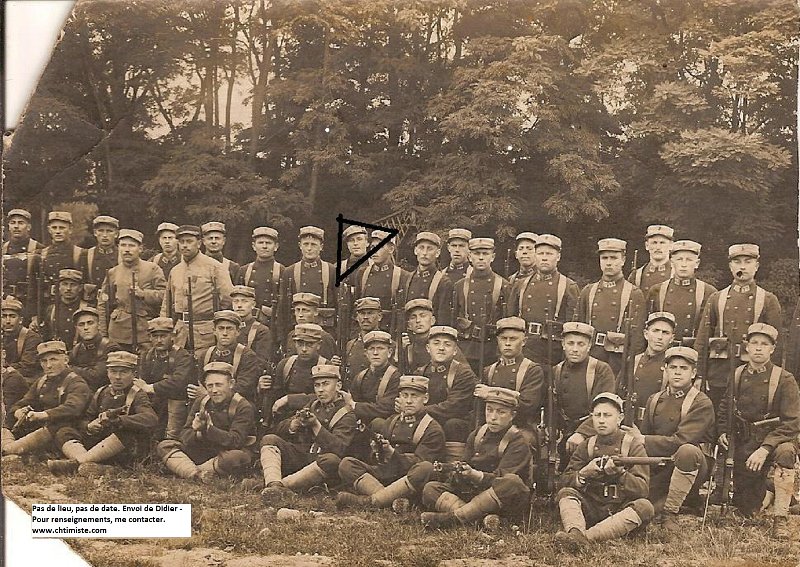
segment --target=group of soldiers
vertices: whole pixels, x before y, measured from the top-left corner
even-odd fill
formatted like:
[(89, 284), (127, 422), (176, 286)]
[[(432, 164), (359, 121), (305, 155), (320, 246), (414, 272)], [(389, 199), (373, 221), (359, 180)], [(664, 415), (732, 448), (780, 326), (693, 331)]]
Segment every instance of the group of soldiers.
[[(556, 235), (521, 232), (516, 238), (517, 272), (504, 277), (494, 271), (495, 241), (456, 227), (445, 236), (422, 231), (413, 239), (417, 268), (408, 272), (395, 263), (395, 246), (386, 232), (351, 225), (342, 234), (350, 254), (338, 271), (361, 264), (339, 283), (335, 266), (321, 258), (326, 234), (319, 227), (305, 226), (297, 234), (301, 260), (286, 267), (276, 261), (279, 232), (266, 226), (252, 230), (253, 262), (240, 266), (223, 255), (226, 225), (216, 221), (199, 226), (161, 223), (156, 231), (160, 252), (145, 253), (145, 235), (104, 214), (93, 219), (96, 246), (85, 250), (72, 244), (71, 214), (58, 210), (48, 213), (49, 247), (31, 239), (31, 213), (17, 208), (8, 212), (8, 239), (3, 246), (3, 412), (2, 451), (4, 465), (23, 464), (39, 454), (53, 474), (106, 474), (115, 467), (155, 458), (176, 476), (205, 482), (216, 476), (240, 476), (243, 490), (259, 491), (266, 505), (292, 502), (296, 495), (321, 486), (338, 490), (337, 507), (422, 508), (421, 521), (431, 529), (482, 522), (487, 528), (527, 512), (532, 491), (557, 502), (563, 525), (555, 540), (570, 550), (624, 535), (654, 520), (670, 534), (679, 530), (678, 514), (703, 506), (700, 487), (726, 509), (730, 503), (745, 517), (771, 509), (774, 537), (788, 538), (787, 518), (794, 493), (800, 424), (798, 313), (785, 333), (778, 299), (755, 282), (760, 253), (755, 244), (734, 244), (728, 252), (732, 283), (722, 291), (696, 278), (702, 245), (678, 239), (667, 225), (650, 225), (644, 238), (650, 261), (625, 276), (627, 243), (613, 237), (598, 241), (600, 279), (581, 288), (558, 270), (563, 244)], [(445, 246), (451, 262), (439, 266)]]

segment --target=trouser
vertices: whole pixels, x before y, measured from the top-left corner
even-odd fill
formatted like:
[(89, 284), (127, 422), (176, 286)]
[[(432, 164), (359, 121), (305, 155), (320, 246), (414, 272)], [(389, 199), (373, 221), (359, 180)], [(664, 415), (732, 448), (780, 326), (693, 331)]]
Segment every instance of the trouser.
[(709, 470), (707, 458), (698, 446), (690, 444), (682, 444), (673, 455), (673, 462), (665, 465), (651, 467), (649, 499), (658, 513), (663, 509), (671, 512), (677, 513), (689, 493), (697, 489), (707, 478)]
[(166, 422), (164, 435), (165, 439), (170, 439), (175, 440), (179, 439), (180, 433), (187, 419), (189, 408), (185, 400), (176, 400), (170, 399), (166, 401)]
[(557, 496), (561, 520), (565, 531), (576, 528), (585, 533), (589, 541), (601, 541), (621, 536), (649, 522), (654, 517), (654, 509), (649, 500), (642, 498), (627, 501), (615, 499), (600, 498), (594, 495), (583, 492), (571, 487), (560, 489)]
[(749, 456), (762, 445), (756, 439), (737, 445), (734, 456), (734, 493), (733, 502), (744, 515), (752, 515), (760, 509), (768, 487), (768, 480), (767, 475), (772, 465), (779, 469), (793, 470), (797, 454), (797, 445), (793, 442), (780, 443), (769, 456), (759, 472), (748, 471), (745, 464)]
[(518, 475), (512, 474), (504, 474), (503, 476), (494, 478), (489, 487), (477, 488), (466, 483), (462, 484), (455, 484), (447, 482), (430, 481), (425, 484), (422, 491), (422, 499), (423, 505), (432, 510), (443, 512), (452, 511), (458, 516), (458, 510), (474, 499), (489, 496), (496, 504), (495, 510), (507, 516), (514, 516), (522, 513), (528, 502), (529, 489)]
[[(79, 444), (85, 449), (91, 449), (105, 441), (108, 445), (108, 439), (112, 434), (121, 446), (113, 455), (109, 454), (107, 459), (103, 459), (103, 462), (124, 465), (130, 465), (143, 460), (148, 456), (150, 448), (150, 435), (128, 431), (116, 431), (108, 430), (96, 435), (80, 432), (77, 428), (69, 426), (59, 429), (55, 436), (55, 443), (68, 458), (76, 458), (63, 447), (69, 443)], [(92, 462), (102, 462), (98, 460)]]
[[(407, 475), (412, 467), (408, 467), (402, 466), (394, 460), (392, 462), (375, 465), (371, 465), (353, 457), (344, 457), (341, 462), (338, 468), (338, 474), (343, 484), (347, 486), (352, 486), (355, 481), (364, 474), (370, 474), (380, 482), (385, 485), (395, 481), (402, 477)], [(430, 475), (418, 468), (416, 474), (413, 476), (412, 483), (420, 489), (428, 479)]]
[[(253, 453), (247, 449), (226, 449), (218, 450), (211, 446), (201, 448), (187, 447), (178, 440), (165, 440), (158, 444), (156, 451), (159, 458), (174, 472), (179, 476), (188, 477), (202, 469), (211, 470), (221, 476), (237, 476), (245, 474), (253, 463)], [(173, 462), (185, 467), (187, 474), (183, 474), (170, 467)]]
[(41, 427), (34, 424), (31, 426), (23, 426), (16, 434), (12, 434), (10, 429), (3, 428), (1, 437), (2, 454), (26, 454), (42, 452), (57, 452), (58, 448), (54, 443), (60, 429), (71, 426), (71, 424), (49, 424)]
[[(333, 453), (311, 454), (308, 450), (290, 442), (273, 433), (263, 436), (261, 443), (261, 461), (263, 466), (265, 461), (265, 447), (275, 447), (279, 453), (280, 467), (280, 474), (282, 478), (297, 472), (313, 463), (317, 465), (324, 476), (321, 481), (328, 482), (338, 479), (338, 470), (341, 459)], [(265, 484), (274, 479), (267, 479), (268, 470), (265, 470)]]

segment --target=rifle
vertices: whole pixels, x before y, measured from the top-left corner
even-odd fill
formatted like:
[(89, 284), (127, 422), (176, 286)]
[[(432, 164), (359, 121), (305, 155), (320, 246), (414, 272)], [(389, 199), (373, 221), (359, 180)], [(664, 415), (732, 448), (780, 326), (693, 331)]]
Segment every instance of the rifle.
[(465, 469), (467, 463), (461, 461), (457, 461), (452, 463), (435, 461), (433, 463), (433, 471), (439, 474), (439, 478), (445, 478), (445, 481), (452, 484), (456, 484), (464, 482), (462, 473)]
[(124, 405), (119, 407), (107, 409), (100, 413), (99, 417), (101, 421), (115, 421), (120, 417), (127, 414), (129, 410), (129, 405)]
[(634, 275), (634, 281), (635, 279), (635, 273), (638, 267), (638, 249), (635, 249), (634, 252), (632, 262), (632, 272)]
[(56, 283), (53, 288), (53, 296), (55, 297), (55, 301), (53, 311), (52, 330), (51, 328), (52, 335), (51, 340), (62, 340), (60, 336), (58, 325), (61, 308), (61, 301), (60, 288), (58, 283)]
[(212, 309), (214, 313), (220, 310), (220, 302), (219, 289), (218, 291), (216, 276), (212, 274), (210, 280), (211, 278), (212, 292)]
[(631, 335), (632, 316), (628, 316), (623, 325), (623, 330), (625, 337), (623, 342), (622, 359), (622, 365), (619, 380), (621, 389), (628, 406), (623, 417), (623, 424), (630, 427), (635, 423), (636, 404), (638, 400), (638, 395), (635, 389), (635, 369), (630, 367)]
[(735, 343), (736, 331), (735, 326), (728, 339), (729, 376), (726, 397), (727, 406), (726, 409), (726, 435), (728, 443), (723, 473), (722, 492), (722, 507), (721, 511), (723, 515), (727, 513), (729, 506), (732, 502), (734, 489), (733, 482), (734, 461), (735, 447), (734, 409), (736, 399), (734, 391), (735, 383), (735, 374), (737, 361), (735, 355), (736, 347)]
[(715, 445), (714, 450), (713, 461), (707, 483), (707, 491), (705, 499), (703, 516), (702, 518), (701, 527), (704, 527), (708, 512), (711, 497), (716, 485), (715, 481), (718, 459), (719, 445)]
[[(136, 274), (132, 270), (131, 275), (131, 285), (129, 293), (130, 301), (132, 336), (131, 342), (132, 350), (134, 353), (138, 351), (138, 340), (137, 317), (137, 308), (136, 285)], [(108, 312), (106, 316), (108, 317)]]
[[(547, 383), (547, 409), (546, 413), (547, 417), (546, 437), (547, 445), (547, 462), (546, 493), (549, 497), (555, 495), (555, 480), (558, 456), (557, 451), (557, 438), (555, 414), (555, 384), (553, 368), (553, 342), (550, 338), (548, 341), (546, 357), (547, 369), (546, 375)], [(548, 329), (550, 337), (552, 338), (555, 321), (546, 321), (545, 324)]]
[(511, 273), (510, 272), (510, 266), (511, 248), (508, 248), (507, 251), (504, 264), (504, 272), (506, 276), (506, 278), (510, 277)]
[[(273, 418), (272, 409), (277, 391), (274, 381), (276, 377), (277, 360), (281, 359), (281, 346), (280, 341), (274, 339), (275, 350), (270, 361), (267, 362), (264, 370), (265, 374), (271, 376), (273, 380), (271, 387), (266, 390), (258, 390), (256, 402), (259, 410), (258, 439), (271, 429)], [(273, 299), (273, 303), (277, 303), (277, 299)]]
[(395, 336), (395, 340), (397, 352), (397, 356), (398, 368), (402, 375), (408, 373), (408, 353), (403, 343), (403, 338), (408, 336), (404, 329), (405, 317), (401, 312), (401, 308), (397, 301), (393, 300), (392, 305), (391, 328), (392, 332)]
[(114, 306), (115, 296), (112, 282), (110, 277), (106, 276), (106, 292), (107, 298), (105, 315), (106, 331), (107, 333), (110, 325), (111, 316)]
[(386, 462), (383, 447), (383, 441), (388, 439), (380, 433), (369, 430), (366, 424), (359, 418), (356, 423), (356, 429), (360, 432), (368, 432), (370, 439), (371, 455), (375, 462), (382, 464)]
[[(480, 314), (480, 322), (481, 324), (479, 332), (479, 354), (478, 383), (482, 383), (485, 363), (485, 352), (486, 328), (488, 324), (488, 320), (486, 316), (486, 304), (489, 300), (488, 298), (481, 307)], [(483, 407), (484, 407), (479, 398), (475, 399), (474, 409), (473, 430), (477, 428), (481, 418), (480, 414)]]
[(337, 345), (342, 361), (341, 375), (344, 381), (349, 377), (349, 372), (347, 366), (347, 345), (350, 338), (352, 316), (351, 314), (350, 290), (348, 285), (344, 283), (342, 293), (342, 301), (339, 303), (341, 308), (337, 322)]
[(193, 302), (192, 291), (192, 276), (188, 276), (187, 281), (187, 311), (186, 322), (188, 326), (188, 331), (187, 350), (194, 356), (195, 351), (194, 328)]
[(33, 410), (32, 406), (29, 405), (22, 408), (25, 412), (14, 424), (11, 429), (12, 434), (18, 432), (25, 424), (28, 420), (30, 414)]
[(600, 467), (603, 468), (609, 460), (617, 466), (624, 467), (630, 467), (639, 465), (656, 466), (662, 466), (673, 461), (673, 456), (655, 457), (647, 456), (635, 457), (637, 456), (627, 457), (612, 455), (605, 455), (601, 457)]

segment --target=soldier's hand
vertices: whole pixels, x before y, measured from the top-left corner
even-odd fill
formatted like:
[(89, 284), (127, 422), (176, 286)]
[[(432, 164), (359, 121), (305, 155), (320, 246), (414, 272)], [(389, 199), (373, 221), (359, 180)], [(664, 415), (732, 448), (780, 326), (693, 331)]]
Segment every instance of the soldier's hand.
[(725, 450), (727, 450), (729, 446), (727, 435), (727, 433), (723, 433), (719, 436), (718, 441), (719, 445)]
[(753, 472), (757, 472), (761, 470), (765, 462), (768, 457), (770, 452), (765, 447), (760, 447), (749, 456), (746, 462), (747, 469)]
[(37, 421), (44, 421), (48, 419), (48, 414), (44, 411), (36, 412), (38, 411), (30, 411), (27, 417), (28, 421), (36, 422)]
[(485, 384), (481, 383), (480, 383), (475, 386), (474, 392), (474, 396), (482, 398), (486, 393), (489, 389), (489, 386)]
[(31, 320), (31, 321), (29, 325), (29, 329), (35, 332), (38, 332), (40, 325), (38, 318), (38, 316), (34, 315)]
[(644, 442), (644, 436), (636, 425), (628, 426), (623, 425), (619, 428), (630, 434), (635, 439), (640, 442)]
[(342, 364), (342, 358), (338, 355), (333, 355), (329, 361), (330, 365), (341, 366)]
[(463, 478), (474, 484), (480, 482), (484, 474), (480, 471), (472, 468), (468, 463), (462, 462), (461, 467), (460, 473)]
[(340, 391), (340, 393), (346, 405), (350, 406), (352, 409), (354, 406), (353, 399), (351, 393), (346, 391)]
[(87, 432), (92, 435), (96, 435), (102, 431), (103, 426), (97, 418), (87, 424)]
[(380, 441), (381, 447), (381, 451), (385, 458), (388, 459), (394, 454), (395, 450), (394, 446), (390, 442), (388, 439), (384, 438)]
[(603, 471), (606, 475), (611, 476), (616, 476), (624, 472), (624, 467), (618, 466), (615, 463), (614, 459), (608, 458), (604, 464)]
[(272, 385), (272, 375), (263, 375), (259, 377), (258, 384), (258, 390), (267, 390), (271, 389)]
[(395, 398), (394, 405), (394, 413), (401, 413), (401, 409), (400, 402), (399, 398)]
[(301, 421), (299, 417), (295, 416), (290, 420), (288, 427), (290, 433), (295, 433), (303, 426)]
[(201, 412), (196, 412), (191, 425), (193, 430), (198, 431), (204, 428), (204, 422), (201, 416)]
[(407, 348), (412, 345), (410, 337), (407, 333), (402, 333), (401, 336), (401, 343), (403, 347), (403, 348)]
[(187, 396), (191, 401), (199, 397), (201, 398), (207, 394), (207, 390), (204, 387), (197, 384), (189, 384), (187, 387)]
[(587, 463), (578, 473), (583, 477), (589, 479), (595, 478), (599, 476), (603, 473), (603, 468), (602, 457), (596, 457)]
[(586, 439), (582, 434), (576, 432), (569, 437), (566, 442), (566, 447), (567, 451), (571, 453), (575, 451), (580, 444)]
[(277, 413), (283, 409), (288, 403), (288, 396), (283, 396), (274, 402), (272, 409), (272, 413)]
[(18, 420), (19, 420), (23, 419), (25, 415), (32, 411), (30, 407), (24, 407), (19, 409), (14, 412), (14, 417)]
[(154, 388), (152, 384), (149, 384), (140, 378), (135, 378), (133, 384), (142, 391), (148, 394), (154, 394)]
[(270, 306), (262, 305), (260, 309), (262, 314), (267, 317), (271, 317), (272, 315), (272, 309)]

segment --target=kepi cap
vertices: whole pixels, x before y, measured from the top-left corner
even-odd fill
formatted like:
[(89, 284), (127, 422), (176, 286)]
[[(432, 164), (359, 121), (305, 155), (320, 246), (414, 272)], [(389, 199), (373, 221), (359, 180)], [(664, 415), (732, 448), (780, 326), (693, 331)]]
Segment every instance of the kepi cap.
[(321, 341), (323, 334), (323, 329), (320, 325), (312, 323), (303, 323), (295, 325), (293, 332), (293, 340), (317, 341)]
[(210, 373), (221, 373), (233, 377), (234, 371), (233, 366), (229, 363), (218, 361), (207, 363), (203, 368), (203, 373), (204, 377)]
[(234, 285), (230, 294), (231, 297), (240, 296), (254, 298), (256, 297), (255, 290), (253, 287), (242, 285), (236, 285), (235, 287)]
[(526, 240), (531, 241), (535, 244), (537, 243), (539, 235), (535, 233), (531, 232), (522, 232), (517, 234), (515, 238), (515, 242), (519, 242), (521, 240)]
[(598, 404), (605, 401), (611, 403), (616, 406), (621, 413), (623, 411), (624, 403), (621, 397), (614, 393), (610, 392), (602, 392), (593, 398), (589, 408), (593, 409)]
[(320, 228), (313, 226), (306, 226), (300, 228), (299, 233), (299, 238), (303, 238), (305, 236), (310, 236), (315, 238), (321, 241), (324, 241), (324, 230)]
[(489, 387), (484, 389), (482, 393), (479, 397), (483, 399), (486, 403), (497, 403), (512, 408), (517, 408), (519, 404), (519, 399), (520, 395), (518, 391), (500, 387)]
[(777, 340), (779, 333), (778, 329), (771, 325), (764, 323), (754, 323), (748, 327), (747, 334), (748, 340), (752, 334), (762, 334), (768, 336), (774, 344)]
[(760, 256), (759, 246), (751, 243), (744, 244), (735, 244), (729, 247), (728, 254), (728, 258), (732, 259), (738, 256), (745, 256), (758, 259)]
[(220, 232), (224, 234), (226, 232), (226, 228), (224, 223), (217, 221), (211, 221), (201, 225), (202, 234), (205, 234), (211, 232)]
[(315, 294), (311, 293), (303, 292), (292, 294), (292, 306), (296, 305), (303, 304), (314, 307), (318, 307), (321, 303), (321, 297)]
[(416, 390), (423, 393), (427, 393), (429, 385), (429, 378), (417, 375), (401, 375), (398, 390), (409, 389)]
[(111, 216), (105, 215), (101, 215), (94, 218), (92, 223), (94, 227), (104, 224), (112, 226), (119, 229), (119, 220)]
[(126, 351), (120, 350), (118, 351), (114, 351), (107, 354), (106, 366), (109, 367), (136, 368), (138, 363), (138, 356)]
[(176, 231), (176, 236), (179, 238), (184, 235), (193, 236), (200, 239), (202, 232), (199, 226), (193, 225), (181, 225)]
[(657, 311), (659, 312), (654, 312), (649, 315), (646, 321), (645, 327), (649, 327), (651, 323), (660, 320), (668, 322), (674, 329), (676, 326), (676, 321), (675, 317), (672, 313), (663, 311)]
[(63, 281), (67, 280), (76, 281), (82, 284), (83, 280), (83, 275), (81, 271), (73, 269), (60, 269), (59, 272), (59, 281)]
[(414, 243), (415, 245), (421, 242), (429, 242), (433, 244), (437, 247), (441, 247), (441, 238), (436, 233), (428, 231), (419, 232), (416, 236)]
[(380, 311), (381, 307), (380, 300), (374, 297), (362, 297), (355, 301), (355, 311), (374, 310)]
[(118, 234), (117, 239), (119, 242), (124, 238), (129, 238), (141, 244), (142, 244), (144, 239), (143, 235), (140, 231), (133, 229), (121, 229)]
[(525, 320), (519, 317), (506, 317), (498, 320), (496, 324), (496, 333), (498, 336), (504, 331), (510, 330), (517, 331), (524, 333), (526, 332), (526, 324)]
[(163, 222), (158, 225), (156, 232), (156, 235), (159, 235), (161, 232), (166, 231), (177, 232), (179, 228), (176, 224), (169, 222)]
[(620, 252), (625, 253), (626, 251), (627, 245), (626, 241), (620, 239), (614, 238), (605, 238), (598, 241), (598, 252), (610, 251), (615, 252)]
[(37, 353), (40, 357), (48, 353), (52, 353), (67, 354), (67, 347), (63, 341), (47, 341), (40, 343), (37, 347)]
[(382, 342), (386, 344), (392, 344), (392, 338), (389, 333), (384, 331), (377, 330), (375, 331), (371, 331), (365, 334), (363, 339), (363, 343), (365, 347), (374, 342)]
[(695, 365), (697, 364), (699, 357), (698, 352), (693, 348), (682, 346), (677, 346), (666, 349), (665, 354), (665, 361), (669, 361), (672, 357), (679, 357), (684, 359)]
[(72, 217), (71, 213), (64, 211), (51, 211), (48, 215), (48, 223), (55, 221), (59, 221), (68, 223), (72, 225)]
[(435, 326), (432, 326), (429, 331), (428, 340), (429, 340), (437, 336), (446, 336), (456, 341), (458, 340), (458, 331), (454, 328), (450, 326), (439, 325)]
[(340, 374), (340, 370), (338, 366), (329, 364), (322, 364), (313, 366), (311, 371), (313, 380), (332, 377), (337, 379), (341, 378)]
[(562, 247), (562, 240), (557, 236), (550, 234), (542, 234), (537, 238), (536, 243), (536, 247), (544, 245), (550, 246), (560, 251)]
[(254, 228), (251, 239), (254, 240), (259, 237), (266, 237), (271, 239), (277, 242), (279, 239), (279, 234), (277, 230), (270, 227), (262, 226)]
[(688, 240), (678, 240), (673, 243), (671, 247), (670, 251), (671, 255), (681, 251), (688, 251), (700, 255), (702, 245), (694, 241)]
[(461, 228), (455, 228), (448, 231), (447, 242), (456, 239), (460, 239), (464, 240), (468, 242), (472, 237), (472, 233), (470, 230)]
[(362, 234), (367, 235), (368, 233), (365, 227), (358, 225), (351, 225), (344, 229), (342, 234), (345, 241), (351, 237), (358, 234)]
[(673, 241), (674, 235), (674, 229), (668, 226), (664, 225), (649, 225), (646, 231), (646, 239), (652, 237), (657, 236), (661, 236)]
[(589, 337), (590, 339), (594, 337), (595, 330), (593, 326), (581, 322), (574, 321), (570, 322), (564, 322), (562, 329), (562, 336), (572, 333), (580, 334)]
[(405, 304), (404, 309), (405, 312), (408, 312), (414, 309), (424, 309), (433, 312), (433, 308), (432, 301), (426, 298), (418, 298), (409, 301)]
[(494, 250), (495, 246), (494, 239), (490, 238), (481, 237), (479, 238), (471, 238), (468, 242), (468, 250), (474, 250), (487, 249)]
[(155, 333), (162, 332), (171, 333), (174, 327), (174, 323), (172, 319), (168, 317), (156, 317), (148, 321), (147, 329), (149, 333)]
[(220, 321), (227, 321), (232, 323), (236, 325), (237, 327), (241, 325), (241, 319), (238, 314), (231, 310), (217, 310), (213, 315), (213, 320), (214, 324)]
[(82, 315), (87, 314), (91, 315), (95, 317), (99, 320), (99, 312), (96, 308), (89, 306), (85, 306), (77, 309), (73, 312), (73, 319), (76, 323), (78, 318)]
[(14, 216), (19, 216), (24, 218), (28, 221), (31, 221), (32, 217), (30, 212), (26, 210), (17, 208), (10, 210), (7, 214), (7, 218), (11, 219), (10, 218)]
[(12, 296), (8, 296), (2, 299), (0, 310), (4, 311), (11, 310), (9, 311), (21, 312), (23, 309), (23, 303), (16, 298)]

